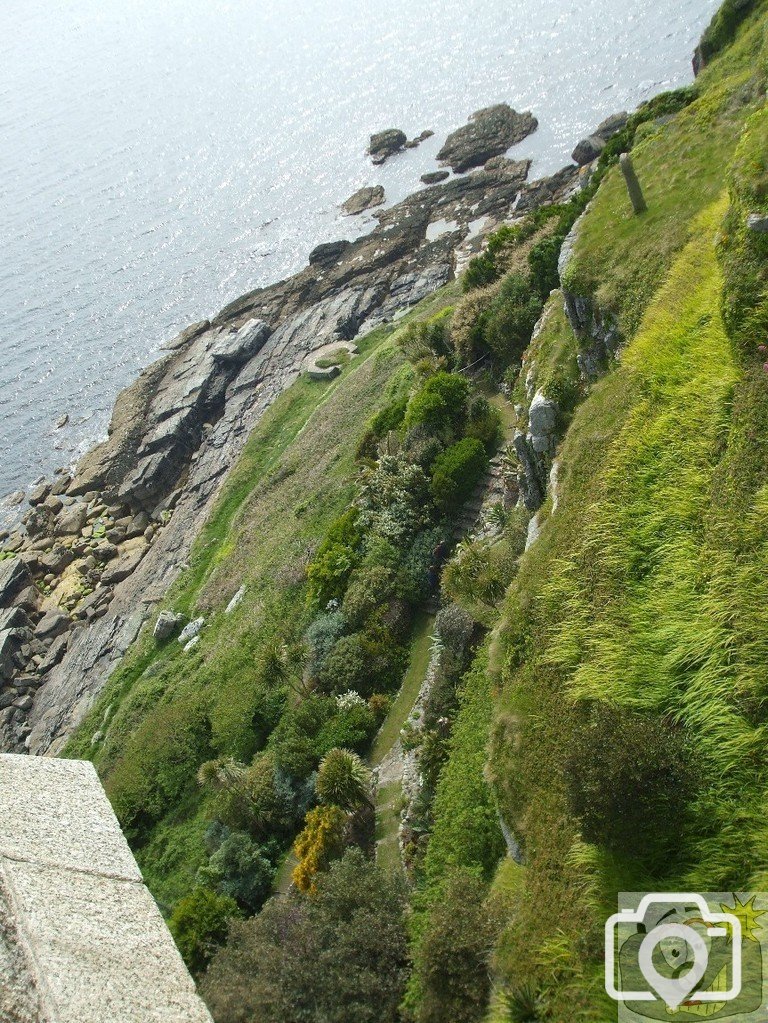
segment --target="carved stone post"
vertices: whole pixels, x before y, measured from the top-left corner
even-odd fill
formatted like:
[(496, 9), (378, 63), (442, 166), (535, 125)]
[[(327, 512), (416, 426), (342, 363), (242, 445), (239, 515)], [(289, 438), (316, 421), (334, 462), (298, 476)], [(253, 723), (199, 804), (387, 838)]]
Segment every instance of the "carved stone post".
[(627, 152), (620, 155), (620, 164), (632, 205), (635, 213), (640, 214), (647, 211), (647, 205), (644, 198), (643, 192), (635, 171), (631, 157)]

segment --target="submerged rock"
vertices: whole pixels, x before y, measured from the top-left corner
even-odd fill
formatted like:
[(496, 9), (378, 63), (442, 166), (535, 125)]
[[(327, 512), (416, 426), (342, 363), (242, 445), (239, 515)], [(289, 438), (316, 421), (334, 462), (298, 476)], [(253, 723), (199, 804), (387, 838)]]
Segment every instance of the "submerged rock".
[(439, 171), (429, 172), (422, 175), (420, 179), (424, 184), (430, 185), (439, 183), (449, 178), (450, 172), (446, 170), (441, 170)]
[(388, 158), (404, 149), (408, 140), (403, 130), (391, 128), (371, 135), (368, 151), (374, 164), (383, 164)]
[(357, 215), (367, 210), (383, 204), (385, 200), (385, 190), (380, 184), (375, 186), (366, 186), (359, 189), (342, 204), (342, 208), (346, 215)]
[(481, 166), (493, 157), (502, 155), (513, 145), (523, 140), (538, 127), (538, 120), (529, 112), (519, 113), (503, 103), (482, 109), (472, 114), (468, 123), (450, 134), (437, 156), (438, 161), (459, 173)]

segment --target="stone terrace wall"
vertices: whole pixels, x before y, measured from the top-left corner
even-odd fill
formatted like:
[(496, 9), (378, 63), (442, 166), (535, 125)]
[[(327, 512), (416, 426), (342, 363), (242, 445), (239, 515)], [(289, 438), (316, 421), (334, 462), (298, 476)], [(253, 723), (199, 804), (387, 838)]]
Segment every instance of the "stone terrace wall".
[(143, 880), (91, 763), (0, 754), (0, 1021), (10, 1023), (211, 1023), (211, 1018), (199, 997), (160, 913)]

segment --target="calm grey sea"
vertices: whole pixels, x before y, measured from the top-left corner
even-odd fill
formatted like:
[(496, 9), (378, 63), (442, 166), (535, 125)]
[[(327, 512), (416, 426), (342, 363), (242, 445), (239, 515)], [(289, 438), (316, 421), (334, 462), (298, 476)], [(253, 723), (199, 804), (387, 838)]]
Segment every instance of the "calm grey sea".
[[(307, 0), (3, 0), (0, 4), (0, 496), (69, 461), (105, 432), (114, 397), (183, 325), (213, 313), (235, 296), (298, 270), (317, 242), (363, 233), (366, 222), (340, 217), (337, 205), (362, 184), (381, 182), (393, 202), (416, 188), (446, 134), (480, 106), (501, 101), (536, 112), (541, 129), (515, 151), (535, 158), (534, 176), (556, 170), (566, 162), (575, 142), (607, 114), (691, 79), (690, 54), (718, 0)], [(376, 169), (363, 156), (371, 131), (394, 125), (413, 135), (429, 127), (436, 138)], [(54, 423), (66, 413), (70, 423), (57, 431)]]

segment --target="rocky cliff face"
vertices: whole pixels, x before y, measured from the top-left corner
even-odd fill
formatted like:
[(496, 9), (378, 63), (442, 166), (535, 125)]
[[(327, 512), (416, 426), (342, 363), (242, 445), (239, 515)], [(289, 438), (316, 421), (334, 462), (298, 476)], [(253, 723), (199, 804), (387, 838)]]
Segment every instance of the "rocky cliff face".
[(300, 375), (308, 355), (329, 344), (348, 339), (391, 319), (453, 278), (457, 261), (479, 246), (482, 236), (518, 210), (559, 199), (572, 187), (577, 168), (567, 168), (552, 178), (525, 185), (526, 164), (515, 174), (505, 166), (481, 171), (425, 189), (377, 215), (379, 226), (365, 237), (318, 246), (310, 256), (309, 265), (292, 278), (242, 296), (211, 320), (192, 325), (167, 346), (168, 351), (118, 397), (107, 440), (85, 456), (71, 479), (66, 475), (40, 487), (22, 529), (5, 539), (0, 566), (13, 579), (1, 594), (0, 651), (3, 669), (0, 693), (0, 749), (41, 753), (57, 751), (80, 720), (153, 609), (184, 565), (194, 538), (250, 432), (271, 402)]

